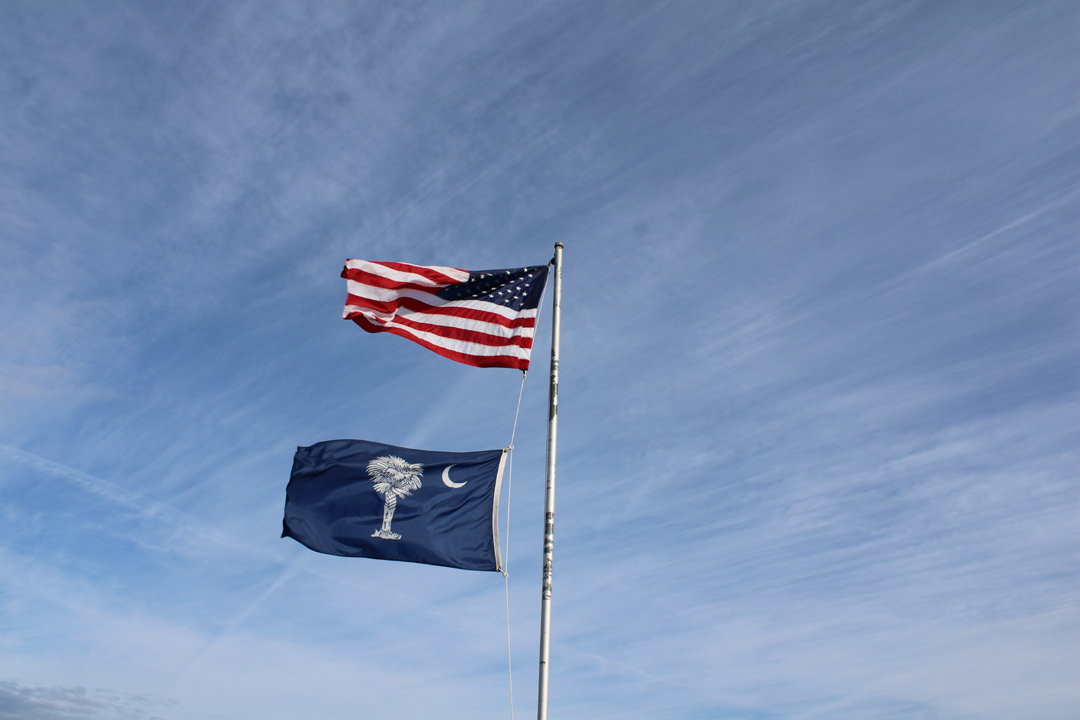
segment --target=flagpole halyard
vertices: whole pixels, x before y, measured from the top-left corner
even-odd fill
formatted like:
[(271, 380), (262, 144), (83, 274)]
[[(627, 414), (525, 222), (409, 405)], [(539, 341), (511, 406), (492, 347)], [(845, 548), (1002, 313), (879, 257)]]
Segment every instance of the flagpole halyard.
[(552, 261), (554, 276), (553, 309), (549, 398), (549, 414), (546, 463), (545, 515), (540, 636), (538, 705), (538, 720), (548, 720), (549, 665), (550, 653), (550, 618), (551, 614), (555, 476), (556, 462), (559, 356), (561, 319), (561, 277), (563, 244), (555, 243), (555, 256)]

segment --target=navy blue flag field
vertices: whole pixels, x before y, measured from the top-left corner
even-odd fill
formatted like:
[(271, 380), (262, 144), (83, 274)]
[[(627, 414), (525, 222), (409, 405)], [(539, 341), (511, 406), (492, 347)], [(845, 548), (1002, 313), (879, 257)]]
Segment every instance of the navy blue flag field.
[(416, 450), (360, 440), (332, 440), (297, 449), (287, 490), (282, 537), (291, 537), (313, 550), (332, 555), (414, 562), (472, 570), (501, 571), (497, 518), (500, 486), (506, 450), (457, 453)]

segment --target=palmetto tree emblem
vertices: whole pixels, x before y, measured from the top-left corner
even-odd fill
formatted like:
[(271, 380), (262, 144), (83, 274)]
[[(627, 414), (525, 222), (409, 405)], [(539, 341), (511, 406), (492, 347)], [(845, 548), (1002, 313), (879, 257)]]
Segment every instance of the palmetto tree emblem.
[(391, 531), (390, 525), (399, 498), (403, 498), (410, 495), (412, 491), (421, 488), (422, 464), (411, 464), (398, 457), (389, 455), (379, 457), (369, 462), (367, 472), (372, 477), (375, 491), (384, 498), (383, 520), (381, 528), (372, 534), (372, 537), (395, 540), (400, 539), (400, 535)]

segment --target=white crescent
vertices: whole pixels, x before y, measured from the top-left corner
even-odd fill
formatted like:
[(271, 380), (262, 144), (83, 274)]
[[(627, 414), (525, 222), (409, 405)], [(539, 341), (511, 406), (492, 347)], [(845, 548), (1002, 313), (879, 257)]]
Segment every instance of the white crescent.
[(447, 487), (454, 488), (459, 488), (465, 485), (468, 482), (455, 483), (450, 480), (449, 473), (450, 468), (454, 466), (453, 464), (445, 468), (442, 474), (442, 480)]

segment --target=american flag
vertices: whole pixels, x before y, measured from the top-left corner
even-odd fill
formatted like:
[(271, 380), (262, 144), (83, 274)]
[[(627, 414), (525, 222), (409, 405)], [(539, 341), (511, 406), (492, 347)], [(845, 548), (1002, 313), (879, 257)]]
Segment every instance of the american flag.
[(455, 268), (348, 259), (341, 276), (347, 280), (348, 294), (343, 316), (369, 332), (389, 332), (409, 339), (447, 358), (476, 367), (503, 367), (528, 370), (538, 307), (548, 272), (547, 265), (514, 269), (470, 271)]

